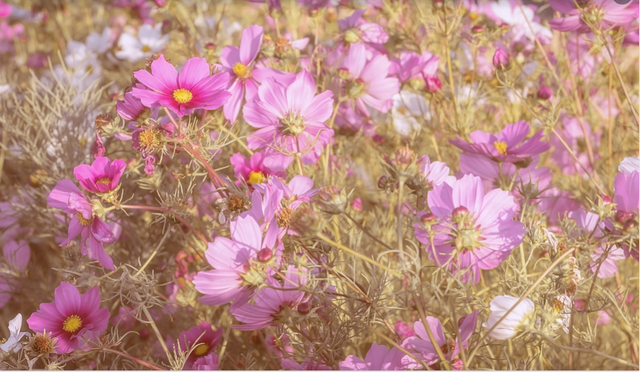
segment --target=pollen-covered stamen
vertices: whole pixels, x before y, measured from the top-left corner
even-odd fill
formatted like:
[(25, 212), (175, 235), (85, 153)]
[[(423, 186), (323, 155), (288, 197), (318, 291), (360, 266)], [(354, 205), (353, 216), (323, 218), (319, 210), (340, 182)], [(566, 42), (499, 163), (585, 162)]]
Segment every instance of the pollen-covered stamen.
[(252, 263), (244, 266), (245, 272), (240, 274), (240, 276), (242, 279), (242, 286), (258, 286), (264, 283), (266, 279), (266, 266), (259, 262), (253, 261)]
[(102, 184), (107, 185), (111, 183), (111, 179), (106, 177), (105, 177), (96, 181), (96, 184)]
[(162, 142), (163, 138), (162, 132), (154, 128), (147, 128), (141, 132), (138, 136), (138, 140), (140, 147), (148, 149), (155, 149), (159, 147)]
[(251, 171), (248, 176), (247, 181), (250, 184), (257, 184), (262, 183), (266, 181), (266, 179), (263, 173), (258, 171)]
[(587, 23), (591, 24), (595, 24), (604, 18), (604, 14), (601, 8), (595, 5), (588, 5), (582, 9), (582, 13), (581, 13), (583, 20)]
[(77, 215), (78, 220), (81, 225), (86, 227), (87, 226), (91, 225), (92, 219), (92, 218), (87, 219), (83, 216), (81, 212), (78, 212)]
[(208, 354), (211, 349), (210, 345), (206, 344), (200, 344), (194, 349), (193, 354), (199, 357), (203, 356), (207, 354)]
[(234, 74), (238, 77), (242, 79), (247, 79), (250, 75), (250, 71), (251, 71), (249, 67), (239, 62), (234, 65), (233, 70)]
[(77, 333), (82, 327), (82, 323), (83, 325), (82, 319), (77, 315), (71, 315), (65, 319), (63, 323), (63, 327), (62, 327), (65, 332), (72, 333)]
[(360, 41), (360, 37), (359, 32), (357, 29), (349, 29), (345, 31), (344, 38), (345, 42), (350, 43), (348, 44), (354, 43)]
[(304, 118), (296, 113), (291, 112), (285, 117), (280, 119), (281, 125), (282, 123), (284, 133), (296, 136), (302, 133), (306, 127), (305, 123)]
[(507, 146), (506, 142), (502, 141), (495, 141), (493, 144), (493, 145), (496, 149), (500, 155), (506, 155), (507, 153)]
[(456, 345), (454, 340), (450, 339), (447, 339), (447, 340), (444, 344), (440, 345), (440, 347), (443, 353), (446, 354), (453, 351), (454, 350)]
[(283, 207), (285, 208), (281, 209), (277, 216), (277, 222), (279, 227), (286, 228), (290, 227), (291, 223), (291, 215), (293, 211), (288, 207)]
[(7, 338), (2, 338), (1, 340), (0, 338), (0, 345), (4, 344), (4, 342), (5, 344), (7, 340), (5, 339)]
[(151, 52), (151, 47), (150, 47), (147, 45), (143, 45), (141, 49), (143, 53), (147, 53)]
[(187, 103), (191, 101), (193, 97), (193, 94), (189, 90), (181, 88), (180, 88), (173, 91), (173, 96), (174, 100), (181, 104), (183, 104)]

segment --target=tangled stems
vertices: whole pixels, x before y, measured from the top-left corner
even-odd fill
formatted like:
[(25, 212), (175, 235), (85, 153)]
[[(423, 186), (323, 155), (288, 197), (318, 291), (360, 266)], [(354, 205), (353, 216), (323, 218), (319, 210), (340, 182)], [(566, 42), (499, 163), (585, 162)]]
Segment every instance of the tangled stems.
[(482, 347), (482, 342), (499, 326), (501, 322), (505, 320), (510, 313), (517, 308), (517, 307), (545, 278), (552, 270), (566, 258), (570, 255), (573, 254), (576, 248), (571, 248), (558, 257), (540, 276), (520, 297), (509, 310), (507, 310), (501, 318), (490, 328), (486, 331), (477, 343), (477, 346), (473, 349), (468, 358), (467, 363), (471, 363), (471, 362), (480, 348)]
[(178, 220), (183, 224), (197, 236), (202, 242), (206, 244), (208, 243), (208, 239), (193, 226), (182, 217), (168, 208), (158, 207), (153, 206), (135, 205), (121, 205), (120, 208), (123, 209), (136, 210), (140, 210), (155, 211), (169, 214)]

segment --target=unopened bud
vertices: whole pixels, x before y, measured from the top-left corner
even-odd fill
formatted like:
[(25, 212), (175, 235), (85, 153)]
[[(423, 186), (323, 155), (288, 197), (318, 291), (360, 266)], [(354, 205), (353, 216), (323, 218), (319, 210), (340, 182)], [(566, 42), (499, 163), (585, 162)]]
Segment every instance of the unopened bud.
[(462, 206), (458, 206), (460, 207), (456, 207), (452, 212), (452, 216), (455, 218), (461, 217), (469, 214), (469, 210), (466, 207)]
[(345, 192), (339, 187), (335, 185), (329, 185), (324, 187), (318, 192), (317, 196), (317, 200), (319, 203), (322, 210), (328, 213), (335, 214), (339, 214), (345, 211), (347, 202), (347, 198)]
[(432, 223), (436, 220), (436, 216), (432, 213), (427, 212), (421, 216), (420, 217), (420, 221), (424, 224), (428, 224)]
[(309, 303), (305, 302), (298, 305), (297, 309), (298, 313), (302, 314), (303, 315), (309, 314), (311, 310), (311, 306)]
[(394, 161), (395, 159), (395, 165), (398, 165), (404, 168), (406, 168), (414, 162), (415, 158), (414, 152), (407, 146), (404, 146), (396, 151)]
[(339, 68), (338, 71), (338, 75), (340, 79), (345, 80), (350, 79), (350, 73), (348, 69), (346, 68)]
[(441, 91), (443, 86), (441, 80), (436, 76), (426, 76), (425, 79), (426, 87), (429, 93), (436, 93)]
[(271, 260), (273, 256), (272, 250), (268, 248), (263, 248), (257, 253), (257, 257), (258, 261), (265, 263)]
[(481, 25), (475, 25), (477, 26), (473, 26), (471, 30), (473, 34), (479, 34), (483, 32), (484, 31), (484, 27)]
[(553, 95), (553, 91), (548, 87), (543, 86), (543, 87), (540, 88), (537, 93), (537, 98), (541, 100), (549, 100)]
[(509, 56), (506, 51), (500, 48), (498, 48), (495, 52), (493, 58), (493, 64), (495, 68), (499, 70), (504, 71), (508, 70), (510, 67), (510, 60)]

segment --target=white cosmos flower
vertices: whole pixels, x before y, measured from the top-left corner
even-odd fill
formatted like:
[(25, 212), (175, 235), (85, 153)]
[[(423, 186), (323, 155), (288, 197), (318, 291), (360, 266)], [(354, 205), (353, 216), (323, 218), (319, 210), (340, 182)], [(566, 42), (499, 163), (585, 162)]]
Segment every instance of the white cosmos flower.
[(87, 48), (96, 53), (101, 54), (107, 51), (111, 46), (110, 37), (111, 39), (111, 29), (106, 26), (101, 35), (96, 32), (92, 32), (86, 39), (86, 44)]
[(631, 173), (640, 171), (640, 157), (626, 157), (628, 158), (624, 158), (618, 168), (618, 171), (622, 173)]
[[(535, 304), (527, 298), (518, 304), (516, 308), (508, 314), (506, 318), (501, 322), (491, 331), (490, 336), (499, 340), (505, 340), (513, 337), (527, 325), (531, 322), (535, 311)], [(518, 297), (506, 296), (497, 296), (491, 301), (490, 305), (491, 313), (486, 323), (482, 326), (489, 330), (503, 317), (508, 310), (512, 308), (519, 299)]]
[(169, 35), (163, 35), (161, 29), (163, 24), (159, 23), (154, 26), (146, 24), (139, 29), (137, 37), (127, 33), (122, 33), (118, 41), (118, 47), (121, 49), (115, 54), (117, 58), (126, 60), (133, 63), (152, 56), (153, 54), (158, 53), (163, 50), (169, 40)]
[(22, 314), (17, 314), (10, 322), (9, 320), (8, 328), (10, 332), (10, 336), (5, 342), (0, 345), (0, 349), (5, 352), (9, 352), (11, 351), (16, 352), (20, 350), (22, 346), (21, 347), (20, 340), (26, 335), (30, 334), (27, 332), (20, 332), (22, 324)]
[(430, 116), (428, 104), (424, 97), (420, 95), (404, 90), (393, 96), (392, 116), (394, 125), (399, 134), (404, 135), (409, 135), (411, 132), (419, 130), (425, 120), (429, 120)]
[(553, 36), (551, 30), (534, 21), (534, 11), (530, 8), (526, 6), (512, 6), (510, 0), (500, 0), (491, 4), (491, 10), (495, 16), (499, 18), (503, 22), (513, 27), (516, 30), (513, 30), (516, 35), (524, 34), (529, 40), (535, 40), (535, 35), (543, 36), (550, 39)]

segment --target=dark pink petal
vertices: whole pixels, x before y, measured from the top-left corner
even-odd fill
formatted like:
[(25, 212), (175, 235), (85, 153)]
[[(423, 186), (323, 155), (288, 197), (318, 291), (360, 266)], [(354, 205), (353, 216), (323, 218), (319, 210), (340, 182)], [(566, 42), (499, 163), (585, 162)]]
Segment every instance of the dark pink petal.
[(188, 90), (192, 90), (194, 86), (202, 80), (210, 76), (210, 68), (205, 58), (190, 58), (185, 64), (180, 72), (178, 76), (179, 87)]
[(71, 284), (66, 282), (61, 282), (54, 292), (54, 301), (57, 311), (64, 316), (79, 315), (82, 309), (82, 304), (80, 294), (77, 288)]

